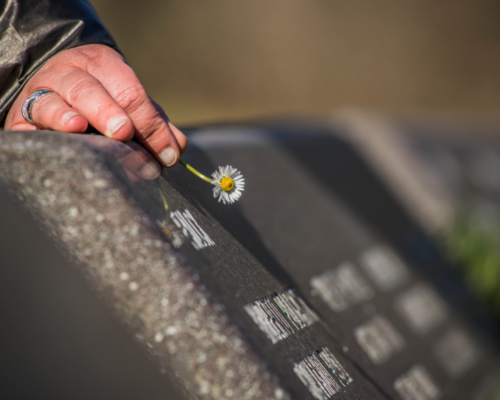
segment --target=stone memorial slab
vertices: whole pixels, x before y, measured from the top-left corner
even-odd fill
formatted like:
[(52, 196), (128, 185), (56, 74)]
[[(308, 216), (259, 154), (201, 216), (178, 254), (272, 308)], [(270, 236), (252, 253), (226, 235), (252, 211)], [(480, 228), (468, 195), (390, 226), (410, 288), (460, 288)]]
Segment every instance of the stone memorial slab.
[(38, 225), (24, 209), (9, 196), (4, 185), (0, 182), (0, 279), (2, 289), (0, 293), (0, 314), (2, 318), (2, 328), (0, 332), (0, 372), (1, 376), (0, 399), (33, 399), (46, 400), (65, 399), (84, 400), (88, 399), (101, 400), (115, 399), (130, 400), (145, 398), (153, 400), (168, 399), (182, 400), (186, 398), (174, 387), (170, 379), (161, 373), (141, 349), (96, 296), (78, 270), (71, 267), (52, 241), (41, 232)]
[(158, 179), (146, 180), (134, 148), (101, 137), (43, 132), (3, 133), (0, 137), (0, 170), (10, 189), (26, 204), (78, 266), (94, 288), (164, 372), (182, 389), (188, 398), (241, 399), (287, 398), (309, 399), (468, 399), (494, 391), (498, 344), (491, 320), (480, 318), (466, 290), (426, 236), (391, 195), (351, 145), (326, 128), (279, 126), (223, 127), (187, 130), (190, 146), (183, 158), (207, 176), (219, 166), (231, 165), (242, 171), (247, 186), (240, 201), (227, 206), (212, 197), (212, 187), (181, 166), (163, 171)]

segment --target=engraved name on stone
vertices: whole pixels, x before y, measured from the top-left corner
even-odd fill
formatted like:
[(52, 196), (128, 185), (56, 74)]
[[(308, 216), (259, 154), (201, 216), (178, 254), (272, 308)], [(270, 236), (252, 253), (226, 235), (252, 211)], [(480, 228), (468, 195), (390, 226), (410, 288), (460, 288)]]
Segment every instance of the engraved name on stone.
[(403, 338), (400, 334), (384, 316), (376, 315), (363, 324), (354, 329), (354, 334), (358, 343), (374, 364), (380, 364), (386, 361), (393, 355), (401, 350), (405, 346), (405, 342)]
[(371, 299), (374, 295), (374, 291), (357, 270), (354, 263), (346, 262), (333, 269), (324, 272), (311, 278), (310, 285), (321, 298), (333, 311), (338, 312), (344, 311), (352, 305), (364, 302)]
[(393, 387), (402, 400), (437, 400), (441, 394), (439, 390), (433, 381), (425, 368), (422, 365), (418, 364), (413, 366), (410, 370), (395, 380)]
[(294, 365), (293, 369), (295, 373), (316, 399), (321, 400), (325, 400), (329, 399), (345, 387), (354, 381), (334, 356), (327, 347), (325, 347), (309, 355), (299, 362)]
[(452, 329), (447, 332), (438, 340), (433, 349), (440, 363), (451, 378), (458, 378), (462, 376), (474, 366), (479, 361), (480, 355), (480, 350), (470, 337), (461, 330), (457, 329)]
[(264, 298), (244, 306), (245, 310), (253, 320), (272, 342), (273, 344), (310, 325), (319, 320), (318, 317), (292, 289), (270, 296), (270, 298)]
[(412, 331), (417, 334), (422, 335), (426, 334), (445, 320), (447, 313), (446, 307), (436, 292), (430, 286), (423, 284), (419, 284), (397, 297), (395, 301), (395, 306), (397, 310), (402, 316)]
[(279, 294), (273, 294), (272, 298), (281, 310), (288, 318), (291, 322), (294, 329), (299, 330), (313, 324), (314, 322), (318, 321), (318, 317), (295, 292), (292, 288)]
[(360, 263), (367, 274), (381, 291), (389, 291), (401, 285), (407, 281), (409, 275), (407, 267), (404, 263), (389, 247), (385, 246), (379, 245), (364, 252), (360, 257)]
[(211, 246), (215, 246), (215, 243), (208, 235), (199, 225), (188, 209), (181, 210), (183, 211), (178, 210), (170, 212), (170, 216), (178, 228), (181, 229), (184, 236), (191, 238), (191, 243), (196, 250), (200, 250), (207, 247)]

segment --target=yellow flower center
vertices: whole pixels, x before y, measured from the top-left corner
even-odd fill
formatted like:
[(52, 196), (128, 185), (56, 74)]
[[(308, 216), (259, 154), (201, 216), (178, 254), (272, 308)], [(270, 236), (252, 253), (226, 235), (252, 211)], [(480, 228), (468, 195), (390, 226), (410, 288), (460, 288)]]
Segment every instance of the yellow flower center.
[(220, 182), (221, 188), (226, 192), (227, 192), (231, 191), (234, 187), (235, 184), (234, 183), (233, 179), (229, 177), (224, 177)]

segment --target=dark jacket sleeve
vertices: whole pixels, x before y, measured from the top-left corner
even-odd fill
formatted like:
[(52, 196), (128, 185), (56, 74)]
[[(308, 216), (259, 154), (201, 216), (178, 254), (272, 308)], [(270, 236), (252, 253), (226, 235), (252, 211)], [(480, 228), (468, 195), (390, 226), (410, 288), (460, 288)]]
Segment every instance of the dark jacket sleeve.
[(0, 122), (4, 119), (7, 112), (27, 81), (50, 57), (63, 50), (86, 44), (104, 44), (117, 49), (116, 45), (111, 36), (99, 19), (95, 11), (87, 0), (0, 0)]

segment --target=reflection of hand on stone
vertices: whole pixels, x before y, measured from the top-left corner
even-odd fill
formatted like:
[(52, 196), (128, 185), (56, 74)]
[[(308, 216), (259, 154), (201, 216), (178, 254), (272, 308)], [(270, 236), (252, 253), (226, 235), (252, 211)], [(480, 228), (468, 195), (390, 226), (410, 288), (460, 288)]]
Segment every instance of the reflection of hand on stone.
[(161, 168), (158, 162), (140, 145), (134, 142), (129, 142), (123, 145), (124, 150), (117, 154), (117, 159), (123, 166), (127, 174), (134, 182), (138, 182), (142, 180), (152, 180), (157, 179), (161, 172)]
[[(174, 166), (187, 145), (186, 137), (171, 124), (162, 109), (150, 99), (133, 71), (116, 51), (104, 45), (87, 45), (63, 51), (52, 57), (27, 83), (10, 110), (5, 125), (5, 130), (23, 130), (48, 129), (76, 133), (85, 132), (89, 123), (104, 135), (126, 142), (134, 136), (165, 166)], [(21, 113), (21, 107), (28, 97), (36, 90), (42, 88), (49, 89), (54, 92), (45, 95), (34, 102), (31, 115), (36, 127), (26, 122)]]
[(84, 140), (93, 147), (98, 148), (100, 151), (110, 155), (122, 165), (128, 177), (133, 181), (137, 183), (144, 180), (154, 180), (161, 174), (161, 166), (156, 160), (144, 147), (137, 143), (132, 141), (121, 143), (110, 141), (98, 136), (88, 136)]

